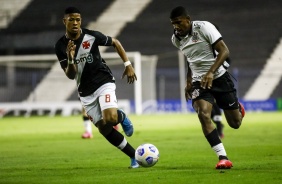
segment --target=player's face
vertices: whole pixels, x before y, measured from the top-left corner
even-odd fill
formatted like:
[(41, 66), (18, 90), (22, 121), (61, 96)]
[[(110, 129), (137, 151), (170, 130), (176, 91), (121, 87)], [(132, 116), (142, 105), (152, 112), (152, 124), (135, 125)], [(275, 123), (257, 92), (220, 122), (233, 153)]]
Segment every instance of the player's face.
[(63, 20), (64, 24), (65, 24), (67, 33), (72, 34), (72, 35), (75, 34), (79, 33), (81, 28), (81, 21), (82, 19), (80, 14), (78, 13), (71, 13), (73, 14), (69, 14), (65, 15), (65, 16)]
[(188, 17), (182, 16), (181, 16), (171, 19), (171, 23), (173, 27), (176, 32), (177, 35), (181, 36), (185, 36), (189, 33), (190, 25), (190, 19)]

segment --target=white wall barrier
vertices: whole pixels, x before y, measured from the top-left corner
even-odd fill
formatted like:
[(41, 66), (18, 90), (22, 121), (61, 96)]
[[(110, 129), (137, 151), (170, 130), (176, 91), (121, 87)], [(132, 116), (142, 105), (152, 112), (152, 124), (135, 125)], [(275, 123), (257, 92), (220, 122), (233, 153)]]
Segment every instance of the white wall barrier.
[[(68, 101), (66, 102), (27, 102), (5, 103), (0, 103), (0, 118), (4, 117), (5, 115), (14, 116), (22, 116), (29, 117), (34, 114), (35, 115), (45, 115), (54, 116), (57, 114), (64, 116), (68, 116), (76, 114), (81, 112), (81, 105), (79, 101)], [(130, 101), (125, 99), (126, 100), (119, 100), (118, 105), (119, 103), (119, 108), (123, 109), (128, 115), (131, 111), (130, 110)]]

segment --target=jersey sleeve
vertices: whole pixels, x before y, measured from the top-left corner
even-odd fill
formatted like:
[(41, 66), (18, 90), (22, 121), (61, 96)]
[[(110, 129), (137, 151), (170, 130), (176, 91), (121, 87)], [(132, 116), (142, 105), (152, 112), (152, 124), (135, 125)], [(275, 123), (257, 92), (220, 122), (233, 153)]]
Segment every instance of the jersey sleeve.
[(62, 69), (65, 70), (65, 68), (67, 68), (68, 61), (67, 60), (67, 56), (66, 52), (63, 52), (63, 48), (65, 50), (62, 45), (61, 43), (60, 45), (60, 41), (56, 43), (55, 48), (55, 52)]
[(205, 21), (204, 20), (204, 24), (201, 26), (201, 30), (204, 36), (209, 42), (209, 43), (213, 45), (214, 44), (218, 42), (218, 41), (222, 39), (222, 35), (220, 33), (212, 23)]
[(102, 33), (98, 31), (94, 32), (96, 33), (97, 42), (99, 46), (111, 46), (112, 44), (112, 38), (109, 36), (107, 36)]

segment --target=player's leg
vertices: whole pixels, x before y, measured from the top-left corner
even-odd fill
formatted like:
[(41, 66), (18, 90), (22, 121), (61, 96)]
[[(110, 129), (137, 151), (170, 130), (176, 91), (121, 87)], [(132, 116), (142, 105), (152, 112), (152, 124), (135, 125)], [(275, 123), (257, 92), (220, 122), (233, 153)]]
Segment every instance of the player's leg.
[[(217, 98), (217, 103), (218, 103), (222, 104), (220, 105), (224, 112), (227, 122), (231, 128), (237, 129), (241, 126), (242, 120), (244, 116), (244, 109), (239, 102), (237, 97), (236, 95), (236, 91), (232, 91), (234, 92), (230, 92), (223, 94), (221, 94), (221, 96), (218, 100)], [(241, 111), (242, 109), (242, 113)]]
[(93, 137), (92, 130), (92, 123), (89, 119), (86, 113), (84, 108), (82, 106), (82, 113), (83, 123), (85, 131), (82, 135), (82, 138), (85, 139), (89, 139)]
[(131, 159), (131, 168), (135, 168), (139, 167), (139, 166), (135, 160), (135, 149), (129, 144), (124, 136), (112, 126), (115, 126), (118, 122), (118, 117), (117, 108), (109, 108), (103, 110), (103, 119), (98, 122), (95, 124), (98, 128), (100, 133), (114, 146), (118, 148), (124, 153)]
[(129, 137), (132, 136), (132, 135), (134, 131), (133, 125), (130, 120), (122, 109), (118, 109), (117, 111), (118, 115), (118, 121), (121, 125), (123, 129), (125, 134)]
[(115, 128), (118, 132), (119, 128), (118, 124), (113, 127)]
[(242, 120), (245, 114), (244, 107), (239, 103), (233, 81), (231, 79), (228, 73), (226, 73), (221, 77), (217, 79), (214, 80), (213, 85), (214, 86), (220, 86), (221, 90), (221, 92), (214, 93), (214, 94), (216, 101), (220, 108), (222, 108), (224, 111), (225, 116), (228, 123), (231, 128), (237, 129), (241, 126)]
[(102, 135), (114, 146), (118, 148), (130, 158), (131, 162), (131, 168), (135, 168), (140, 167), (135, 160), (135, 149), (129, 144), (124, 136), (120, 132), (112, 127), (116, 125), (120, 122), (126, 120), (126, 115), (120, 111), (118, 109), (117, 101), (115, 93), (115, 84), (111, 83), (112, 84), (102, 86), (100, 92), (98, 90), (98, 96), (97, 103), (93, 105), (95, 107), (86, 112), (90, 115), (95, 118), (94, 122), (97, 127)]
[(224, 125), (222, 123), (222, 114), (220, 109), (216, 103), (217, 102), (213, 103), (212, 111), (211, 113), (211, 117), (212, 121), (216, 124), (216, 128), (219, 136), (221, 137), (219, 138), (223, 138), (224, 137), (223, 130)]
[(214, 125), (211, 120), (211, 115), (213, 99), (208, 101), (203, 99), (196, 99), (198, 100), (193, 100), (193, 106), (198, 115), (198, 117), (200, 121), (204, 135), (212, 148), (218, 157), (219, 161), (217, 165), (216, 164), (216, 169), (229, 169), (232, 167), (232, 163), (227, 157), (227, 155), (224, 146), (219, 137), (216, 129)]

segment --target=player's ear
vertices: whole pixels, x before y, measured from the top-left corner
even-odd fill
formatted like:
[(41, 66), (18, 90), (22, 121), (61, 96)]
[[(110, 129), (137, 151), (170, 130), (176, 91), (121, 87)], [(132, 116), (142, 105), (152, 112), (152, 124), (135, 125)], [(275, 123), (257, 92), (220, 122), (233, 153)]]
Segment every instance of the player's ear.
[(189, 24), (190, 24), (191, 20), (190, 21), (190, 16), (186, 16), (186, 19)]
[(189, 18), (187, 16), (186, 20), (189, 25), (191, 22)]
[(66, 25), (66, 18), (63, 18), (62, 20), (64, 25)]

